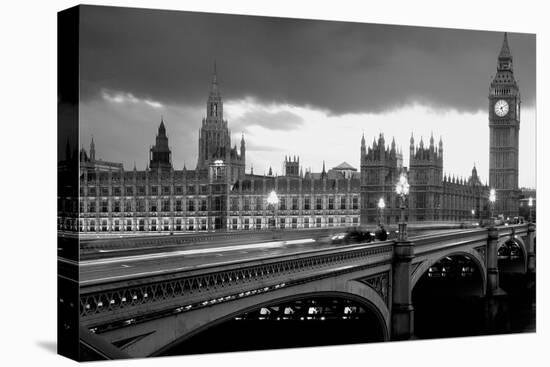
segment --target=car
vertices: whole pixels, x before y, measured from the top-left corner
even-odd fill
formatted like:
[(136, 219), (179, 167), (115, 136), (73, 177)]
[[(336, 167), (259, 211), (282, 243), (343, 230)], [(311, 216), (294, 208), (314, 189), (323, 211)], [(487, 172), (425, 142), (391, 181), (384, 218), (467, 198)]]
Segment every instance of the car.
[(371, 242), (374, 240), (375, 236), (370, 231), (356, 228), (350, 228), (345, 232), (337, 233), (330, 236), (329, 239), (331, 244), (349, 244)]
[(386, 241), (388, 238), (388, 233), (384, 227), (383, 225), (380, 225), (375, 232), (375, 239), (381, 241)]

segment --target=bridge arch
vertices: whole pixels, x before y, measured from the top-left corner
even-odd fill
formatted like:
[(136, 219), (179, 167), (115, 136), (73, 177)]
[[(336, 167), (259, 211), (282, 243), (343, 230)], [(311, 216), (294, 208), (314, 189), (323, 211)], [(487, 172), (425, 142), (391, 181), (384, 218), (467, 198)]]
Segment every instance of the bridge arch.
[(528, 249), (524, 241), (521, 237), (520, 235), (514, 235), (512, 236), (507, 236), (500, 238), (499, 239), (497, 243), (497, 250), (504, 246), (510, 241), (515, 242), (520, 248), (522, 253), (523, 267), (523, 272), (527, 272), (528, 253)]
[[(371, 288), (359, 282), (353, 281), (347, 281), (336, 284), (324, 284), (312, 291), (311, 285), (298, 286), (262, 295), (262, 300), (252, 299), (246, 303), (246, 299), (230, 302), (211, 307), (211, 312), (205, 312), (201, 318), (200, 310), (196, 310), (197, 315), (189, 315), (186, 319), (195, 321), (193, 325), (184, 328), (176, 327), (174, 331), (176, 332), (170, 340), (158, 349), (151, 351), (150, 356), (156, 356), (161, 355), (178, 345), (214, 327), (231, 320), (236, 317), (260, 308), (287, 302), (314, 298), (331, 297), (355, 302), (369, 312), (377, 322), (383, 341), (388, 341), (390, 337), (389, 329), (390, 317), (389, 309), (380, 296)], [(177, 321), (172, 319), (172, 323)]]
[(415, 270), (411, 278), (411, 294), (417, 283), (428, 270), (432, 266), (446, 257), (459, 256), (466, 256), (476, 265), (480, 273), (481, 279), (482, 296), (484, 296), (486, 292), (487, 272), (486, 261), (479, 251), (472, 249), (460, 249), (462, 250), (453, 251), (446, 253), (438, 253), (437, 256), (429, 257), (420, 264)]

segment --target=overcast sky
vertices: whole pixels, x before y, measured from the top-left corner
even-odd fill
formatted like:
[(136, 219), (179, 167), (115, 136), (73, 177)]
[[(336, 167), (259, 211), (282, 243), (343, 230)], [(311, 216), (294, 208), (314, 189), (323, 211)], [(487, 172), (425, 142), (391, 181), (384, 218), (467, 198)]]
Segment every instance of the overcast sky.
[[(437, 141), (442, 135), (444, 144), (444, 171), (467, 178), (475, 162), (483, 181), (488, 178), (488, 97), (490, 78), (496, 71), (496, 63), (503, 37), (503, 33), (338, 22), (101, 7), (83, 7), (81, 14), (81, 110), (81, 143), (87, 148), (93, 134), (98, 158), (125, 163), (125, 168), (144, 168), (162, 115), (165, 121), (175, 169), (194, 168), (197, 160), (198, 133), (204, 113), (215, 59), (225, 113), (235, 145), (243, 132), (247, 143), (247, 172), (253, 164), (255, 173), (263, 173), (271, 166), (280, 173), (285, 154), (299, 155), (304, 168), (320, 171), (324, 159), (328, 168), (346, 161), (359, 169), (360, 138), (364, 132), (368, 144), (382, 132), (389, 142), (394, 135), (408, 163), (408, 146), (411, 133), (427, 142), (432, 131)], [(535, 35), (511, 33), (509, 41), (523, 102), (520, 136), (520, 186), (535, 187)]]

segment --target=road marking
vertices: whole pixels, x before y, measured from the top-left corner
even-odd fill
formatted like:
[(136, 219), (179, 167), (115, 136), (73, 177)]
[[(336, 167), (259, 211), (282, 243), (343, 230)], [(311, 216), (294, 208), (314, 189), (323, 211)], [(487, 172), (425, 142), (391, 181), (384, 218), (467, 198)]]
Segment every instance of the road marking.
[(80, 266), (89, 266), (127, 262), (132, 262), (155, 259), (171, 257), (189, 255), (204, 254), (226, 252), (233, 251), (257, 249), (282, 247), (290, 245), (309, 243), (315, 242), (315, 239), (298, 239), (300, 240), (277, 241), (253, 244), (229, 246), (211, 248), (188, 250), (165, 252), (154, 254), (139, 255), (120, 257), (105, 259), (89, 260), (80, 262)]
[(131, 265), (122, 264), (122, 267), (127, 268), (131, 267), (129, 266)]

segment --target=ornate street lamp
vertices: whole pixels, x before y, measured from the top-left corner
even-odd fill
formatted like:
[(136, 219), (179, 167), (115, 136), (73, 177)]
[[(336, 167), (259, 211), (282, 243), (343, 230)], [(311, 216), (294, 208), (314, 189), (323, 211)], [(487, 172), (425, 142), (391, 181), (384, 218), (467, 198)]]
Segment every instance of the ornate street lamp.
[(531, 197), (530, 196), (528, 200), (529, 214), (529, 222), (532, 222), (532, 212), (533, 202), (533, 198)]
[(495, 223), (493, 218), (494, 214), (494, 207), (496, 199), (496, 190), (494, 189), (490, 189), (489, 199), (490, 205), (490, 217), (491, 215), (490, 222), (491, 226), (494, 226)]
[(396, 186), (396, 193), (400, 196), (401, 200), (401, 219), (398, 225), (398, 231), (399, 229), (398, 238), (399, 241), (404, 241), (407, 239), (406, 226), (404, 212), (405, 206), (405, 202), (406, 198), (409, 193), (409, 186), (406, 175), (402, 173)]
[(277, 195), (275, 191), (273, 191), (275, 190), (271, 191), (267, 198), (267, 202), (272, 211), (273, 228), (276, 228), (275, 211), (276, 205), (278, 204), (279, 200)]
[(378, 224), (379, 226), (382, 224), (383, 220), (383, 211), (386, 205), (385, 204), (384, 198), (380, 198), (378, 203), (379, 215), (379, 220)]

